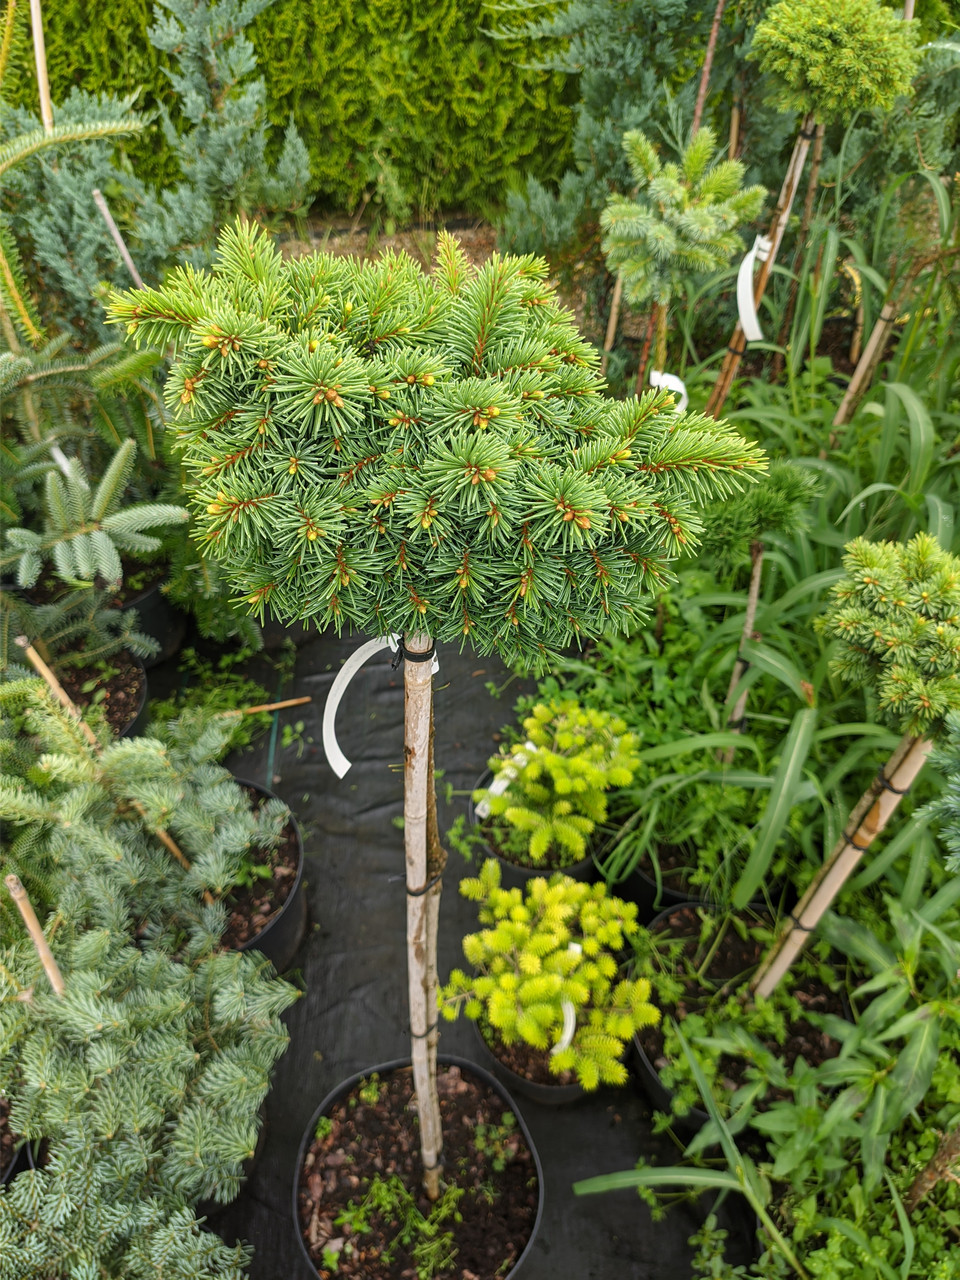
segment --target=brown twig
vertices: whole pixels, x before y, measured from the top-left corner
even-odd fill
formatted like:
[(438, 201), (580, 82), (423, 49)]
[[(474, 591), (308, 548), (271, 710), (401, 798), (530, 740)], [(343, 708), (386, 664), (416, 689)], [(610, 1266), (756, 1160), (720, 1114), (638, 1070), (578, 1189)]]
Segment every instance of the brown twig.
[(18, 877), (14, 874), (10, 874), (5, 877), (5, 884), (19, 911), (36, 950), (47, 977), (53, 989), (58, 996), (62, 997), (65, 992), (65, 982), (54, 958), (27, 893)]
[(727, 0), (717, 0), (715, 11), (706, 49), (704, 62), (701, 74), (691, 128), (691, 136), (695, 136), (699, 130), (708, 90), (711, 71), (721, 22)]
[(248, 715), (270, 712), (312, 702), (312, 696), (304, 696), (270, 703), (228, 710), (216, 713), (221, 716)]
[[(24, 636), (16, 637), (16, 643), (22, 648), (31, 664), (45, 682), (55, 698), (78, 724), (98, 758), (102, 753), (103, 747), (96, 736), (51, 670)], [(177, 844), (165, 829), (151, 825), (145, 808), (135, 799), (130, 798), (129, 803), (180, 865), (189, 872), (191, 864)], [(203, 896), (205, 904), (210, 905), (215, 901), (209, 891), (203, 890)]]

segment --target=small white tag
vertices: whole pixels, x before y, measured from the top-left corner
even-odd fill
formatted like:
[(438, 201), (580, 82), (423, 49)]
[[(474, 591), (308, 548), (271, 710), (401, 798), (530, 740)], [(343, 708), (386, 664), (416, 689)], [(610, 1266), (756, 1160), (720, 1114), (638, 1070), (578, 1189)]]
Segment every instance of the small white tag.
[(677, 413), (681, 413), (687, 408), (689, 400), (685, 384), (678, 376), (653, 369), (649, 375), (649, 382), (651, 386), (664, 388), (677, 393), (679, 398), (674, 408)]
[[(532, 742), (526, 741), (524, 745), (511, 756), (486, 790), (493, 795), (499, 795), (503, 793), (517, 776), (519, 769), (526, 764), (528, 757), (527, 752), (535, 752), (537, 748)], [(484, 819), (489, 816), (490, 811), (489, 802), (485, 798), (475, 806), (474, 812), (477, 818)]]
[(761, 341), (764, 337), (760, 326), (754, 299), (753, 273), (756, 261), (766, 261), (773, 244), (766, 235), (757, 235), (753, 246), (745, 256), (739, 269), (737, 281), (737, 299), (740, 325), (746, 341)]

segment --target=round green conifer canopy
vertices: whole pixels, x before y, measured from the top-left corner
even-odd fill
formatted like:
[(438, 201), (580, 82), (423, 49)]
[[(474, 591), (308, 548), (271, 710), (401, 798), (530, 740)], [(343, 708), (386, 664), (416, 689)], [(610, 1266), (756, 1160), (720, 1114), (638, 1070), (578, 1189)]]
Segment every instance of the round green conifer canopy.
[(429, 275), (403, 254), (364, 263), (324, 254), (284, 262), (265, 234), (240, 223), (224, 232), (212, 272), (176, 271), (162, 289), (115, 294), (110, 314), (141, 342), (173, 343), (176, 355), (166, 394), (176, 414), (186, 487), (195, 503), (203, 541), (251, 608), (286, 620), (309, 619), (373, 633), (417, 631), (537, 665), (574, 637), (627, 626), (642, 613), (649, 583), (662, 579), (672, 558), (697, 539), (699, 507), (738, 488), (765, 467), (762, 453), (724, 424), (694, 414), (677, 415), (663, 392), (619, 402), (606, 397), (596, 355), (546, 282), (546, 264), (532, 257), (494, 257), (477, 269), (467, 262), (453, 239), (441, 235), (436, 266)]
[(774, 101), (783, 110), (814, 114), (819, 122), (848, 121), (857, 113), (889, 109), (897, 97), (908, 92), (918, 63), (916, 23), (906, 22), (876, 0), (782, 0), (772, 6), (754, 33), (750, 56), (759, 59), (763, 72), (772, 76)]

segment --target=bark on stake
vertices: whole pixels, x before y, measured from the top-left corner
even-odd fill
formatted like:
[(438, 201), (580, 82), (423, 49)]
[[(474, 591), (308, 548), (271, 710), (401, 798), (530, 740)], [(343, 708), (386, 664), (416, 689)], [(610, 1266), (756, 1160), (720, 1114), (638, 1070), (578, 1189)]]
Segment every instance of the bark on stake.
[[(754, 287), (754, 298), (758, 307), (762, 298), (787, 226), (814, 131), (815, 122), (811, 113), (802, 122), (779, 196), (777, 206), (768, 235), (772, 246), (766, 258), (760, 265)], [(738, 322), (733, 332), (718, 378), (705, 409), (705, 413), (715, 418), (719, 417), (746, 347), (742, 328)]]
[(706, 49), (704, 62), (701, 75), (691, 128), (691, 136), (695, 136), (699, 130), (708, 90), (709, 83), (713, 60), (718, 39), (719, 30), (725, 8), (726, 0), (717, 0), (715, 11)]
[(27, 893), (18, 877), (14, 874), (10, 874), (5, 877), (5, 883), (10, 894), (19, 910), (51, 986), (57, 995), (61, 997), (65, 994), (65, 984)]
[[(429, 882), (427, 848), (430, 727), (432, 696), (432, 662), (406, 659), (404, 665), (404, 836), (407, 900), (407, 953), (411, 1054), (419, 1120), (425, 1191), (431, 1200), (439, 1198), (442, 1137), (436, 1082), (436, 1037), (429, 1034), (437, 1016), (436, 983), (436, 957), (429, 956), (430, 920), (429, 900), (433, 892), (424, 888)], [(405, 635), (404, 650), (410, 655), (428, 655), (433, 649), (432, 638), (422, 632)], [(433, 998), (430, 1002), (431, 970), (433, 974)]]
[[(78, 724), (91, 747), (98, 757), (102, 754), (102, 745), (51, 670), (29, 642), (26, 636), (16, 637), (16, 643), (23, 649), (28, 660), (45, 682), (55, 698)], [(152, 825), (145, 810), (138, 800), (132, 799), (128, 802), (142, 819), (149, 830), (153, 832), (180, 865), (188, 872), (192, 865), (166, 830)], [(214, 900), (209, 891), (203, 890), (204, 903), (211, 906)]]
[(850, 816), (847, 828), (792, 913), (792, 925), (778, 937), (764, 959), (751, 984), (751, 989), (757, 997), (768, 998), (780, 982), (874, 839), (883, 829), (918, 775), (933, 745), (930, 739), (908, 735), (903, 737), (891, 756), (882, 774), (865, 793)]

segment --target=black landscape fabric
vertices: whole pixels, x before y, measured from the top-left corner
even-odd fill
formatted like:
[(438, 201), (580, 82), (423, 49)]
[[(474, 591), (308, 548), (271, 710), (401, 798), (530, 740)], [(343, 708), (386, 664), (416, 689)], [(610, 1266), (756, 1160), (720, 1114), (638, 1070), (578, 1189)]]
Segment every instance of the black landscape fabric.
[[(286, 1016), (292, 1043), (276, 1072), (266, 1104), (266, 1137), (255, 1169), (238, 1199), (215, 1215), (210, 1224), (227, 1240), (245, 1239), (255, 1246), (250, 1280), (310, 1280), (292, 1222), (291, 1201), (297, 1151), (304, 1129), (322, 1098), (346, 1076), (407, 1054), (404, 873), (402, 835), (394, 821), (402, 814), (402, 673), (391, 669), (389, 652), (376, 655), (351, 682), (337, 718), (338, 740), (353, 768), (339, 781), (326, 762), (321, 742), (322, 707), (337, 670), (362, 639), (299, 633), (295, 679), (282, 696), (312, 695), (313, 703), (281, 712), (281, 725), (304, 721), (303, 739), (275, 749), (271, 777), (269, 736), (228, 762), (238, 774), (272, 787), (294, 810), (303, 830), (310, 923), (295, 963), (306, 993)], [(669, 1136), (651, 1134), (651, 1107), (634, 1084), (620, 1090), (604, 1089), (574, 1105), (558, 1109), (516, 1100), (539, 1149), (546, 1179), (544, 1216), (533, 1250), (517, 1272), (518, 1280), (686, 1280), (691, 1274), (690, 1238), (710, 1209), (713, 1197), (674, 1206), (658, 1223), (633, 1191), (577, 1198), (571, 1184), (593, 1175), (632, 1168), (640, 1155), (653, 1163), (674, 1164), (680, 1152)], [(512, 681), (499, 701), (489, 695), (487, 683), (503, 684), (508, 677), (498, 660), (442, 650), (436, 688), (436, 751), (442, 832), (450, 826), (497, 746), (494, 736), (511, 720), (515, 695), (533, 685)], [(441, 906), (440, 977), (462, 961), (460, 938), (476, 927), (475, 908), (457, 894), (457, 881), (472, 869), (451, 852)], [(728, 1259), (745, 1262), (752, 1254), (751, 1217), (743, 1201), (722, 1203), (718, 1217), (729, 1232)], [(477, 1059), (471, 1025), (442, 1023), (441, 1052)], [(447, 784), (456, 794), (445, 802)]]

